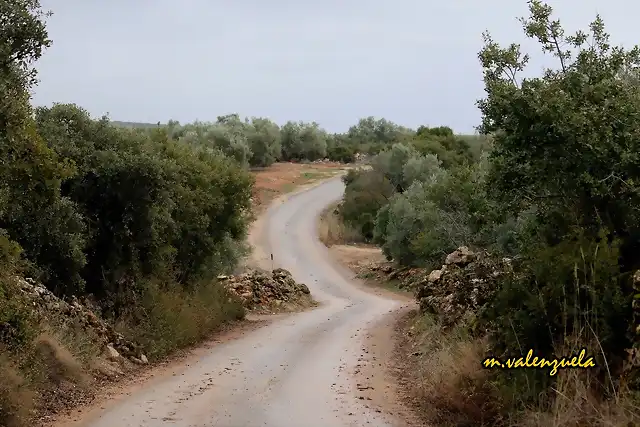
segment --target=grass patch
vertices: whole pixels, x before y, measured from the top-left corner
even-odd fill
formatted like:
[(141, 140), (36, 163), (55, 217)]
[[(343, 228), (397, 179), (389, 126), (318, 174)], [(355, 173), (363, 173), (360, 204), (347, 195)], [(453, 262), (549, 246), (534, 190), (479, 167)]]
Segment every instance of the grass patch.
[(379, 277), (372, 271), (366, 269), (356, 275), (358, 278), (364, 280), (368, 285), (373, 286), (395, 292), (397, 293), (410, 295), (414, 293), (413, 289), (407, 288), (402, 286), (402, 281), (398, 279), (379, 280)]
[(291, 183), (286, 183), (282, 185), (281, 190), (282, 192), (287, 193), (294, 191), (298, 185), (299, 184)]
[(402, 371), (410, 375), (409, 381), (412, 401), (425, 421), (440, 426), (465, 426), (496, 425), (501, 421), (502, 403), (497, 397), (497, 391), (488, 381), (489, 371), (482, 368), (480, 362), (485, 356), (486, 347), (482, 341), (472, 339), (465, 334), (464, 330), (460, 329), (445, 333), (431, 317), (414, 313), (406, 322), (407, 338), (401, 345), (401, 352), (406, 356), (401, 359), (412, 365)]
[(240, 302), (232, 297), (220, 286), (216, 283), (203, 284), (191, 292), (171, 285), (154, 282), (150, 282), (145, 285), (145, 292), (140, 305), (132, 309), (118, 320), (116, 328), (126, 336), (141, 345), (149, 360), (157, 360), (179, 349), (196, 344), (220, 328), (226, 321), (244, 319), (245, 312)]
[(343, 222), (338, 212), (338, 203), (330, 204), (320, 215), (318, 223), (318, 233), (320, 241), (328, 247), (339, 244), (360, 243), (364, 241), (363, 237), (354, 229)]
[[(485, 339), (470, 337), (463, 326), (445, 332), (430, 316), (415, 312), (402, 321), (401, 328), (405, 333), (398, 346), (399, 358), (405, 366), (400, 370), (401, 381), (406, 382), (411, 404), (426, 423), (445, 427), (462, 426), (580, 427), (586, 426), (609, 427), (626, 427), (640, 424), (640, 410), (634, 397), (625, 390), (619, 390), (615, 397), (608, 400), (597, 398), (591, 393), (589, 386), (594, 381), (589, 370), (579, 369), (564, 369), (558, 375), (558, 381), (552, 391), (556, 396), (551, 407), (542, 402), (548, 401), (547, 396), (540, 396), (540, 404), (519, 409), (520, 396), (527, 394), (526, 390), (509, 386), (500, 380), (496, 372), (482, 368), (481, 361), (487, 356), (488, 346)], [(569, 348), (557, 354), (573, 354)]]
[(326, 176), (330, 176), (330, 174), (328, 174), (320, 172), (303, 172), (302, 177), (306, 180), (312, 180), (325, 177)]

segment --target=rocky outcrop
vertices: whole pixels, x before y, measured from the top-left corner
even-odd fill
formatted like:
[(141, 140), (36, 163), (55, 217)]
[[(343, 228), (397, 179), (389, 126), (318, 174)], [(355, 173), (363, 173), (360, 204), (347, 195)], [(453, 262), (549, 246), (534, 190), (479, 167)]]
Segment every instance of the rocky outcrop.
[(127, 339), (110, 325), (99, 317), (86, 305), (81, 303), (74, 297), (69, 303), (57, 297), (43, 286), (28, 278), (15, 277), (21, 296), (29, 306), (33, 307), (34, 312), (40, 319), (46, 319), (54, 317), (67, 319), (92, 332), (103, 345), (105, 358), (116, 362), (124, 358), (137, 363), (147, 360), (146, 356), (141, 352), (139, 346)]
[(480, 310), (482, 306), (493, 298), (497, 289), (496, 280), (504, 274), (511, 271), (511, 260), (507, 258), (497, 259), (485, 252), (474, 252), (465, 247), (460, 247), (446, 257), (445, 263), (440, 269), (431, 271), (416, 285), (416, 296), (422, 311), (436, 315), (443, 326), (448, 327), (453, 326), (463, 319), (471, 317)]
[(293, 278), (290, 272), (284, 269), (278, 268), (269, 273), (256, 270), (251, 270), (243, 274), (226, 276), (218, 276), (218, 280), (222, 283), (231, 294), (237, 296), (242, 302), (245, 307), (250, 310), (270, 307), (282, 305), (289, 302), (298, 302), (303, 299), (310, 299), (310, 290), (305, 284), (297, 283)]

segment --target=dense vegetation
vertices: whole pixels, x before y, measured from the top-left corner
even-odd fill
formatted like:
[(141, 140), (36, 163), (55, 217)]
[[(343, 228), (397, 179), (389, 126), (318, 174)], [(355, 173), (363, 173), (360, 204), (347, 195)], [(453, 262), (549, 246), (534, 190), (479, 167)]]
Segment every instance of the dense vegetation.
[(399, 142), (381, 152), (371, 161), (372, 169), (352, 173), (345, 177), (347, 188), (339, 211), (345, 223), (359, 232), (364, 239), (380, 244), (387, 257), (402, 265), (440, 267), (446, 254), (463, 245), (515, 260), (514, 271), (501, 280), (495, 297), (468, 323), (458, 328), (458, 342), (447, 344), (451, 353), (475, 345), (475, 355), (518, 356), (530, 349), (545, 357), (568, 355), (583, 347), (596, 356), (598, 369), (549, 376), (544, 370), (481, 371), (479, 363), (470, 373), (441, 375), (455, 384), (453, 396), (433, 395), (433, 400), (456, 402), (450, 407), (431, 412), (432, 422), (465, 425), (631, 425), (638, 420), (640, 329), (640, 306), (633, 308), (640, 297), (638, 284), (640, 225), (640, 89), (637, 72), (640, 61), (640, 49), (612, 47), (599, 17), (585, 31), (567, 36), (549, 6), (535, 0), (530, 3), (530, 17), (522, 20), (526, 35), (538, 41), (545, 52), (554, 56), (559, 66), (531, 79), (519, 77), (529, 61), (516, 44), (503, 48), (485, 33), (485, 45), (479, 56), (484, 72), (486, 97), (477, 103), (482, 113), (481, 133), (491, 137), (491, 147), (486, 153), (470, 152), (446, 128), (421, 130), (417, 134), (429, 136), (428, 143)]
[(29, 93), (37, 81), (34, 64), (51, 44), (38, 0), (10, 0), (0, 6), (0, 425), (28, 425), (30, 402), (47, 403), (47, 396), (67, 396), (58, 389), (68, 380), (79, 386), (93, 358), (103, 349), (94, 347), (88, 330), (60, 319), (43, 318), (20, 302), (19, 277), (31, 277), (64, 299), (81, 298), (132, 340), (142, 345), (151, 360), (201, 339), (225, 321), (244, 316), (241, 306), (218, 286), (215, 276), (233, 270), (247, 250), (245, 239), (251, 216), (252, 177), (249, 168), (269, 166), (277, 161), (312, 161), (326, 158), (342, 162), (354, 161), (356, 153), (374, 154), (388, 146), (405, 141), (420, 153), (440, 155), (444, 162), (454, 162), (468, 154), (468, 145), (446, 129), (406, 129), (382, 119), (365, 118), (343, 134), (329, 134), (316, 123), (289, 122), (281, 126), (265, 118), (241, 118), (236, 114), (221, 116), (213, 123), (199, 122), (183, 125), (175, 121), (154, 125), (110, 121), (106, 117), (95, 119), (77, 105), (31, 106)]
[[(514, 45), (503, 48), (485, 34), (485, 47), (480, 53), (487, 96), (477, 103), (482, 113), (481, 136), (460, 137), (447, 127), (408, 129), (382, 119), (364, 118), (343, 134), (330, 134), (315, 123), (289, 122), (281, 126), (266, 118), (224, 115), (214, 121), (183, 124), (174, 121), (148, 126), (95, 119), (75, 104), (33, 108), (28, 97), (37, 76), (33, 64), (50, 44), (38, 0), (13, 0), (0, 4), (0, 388), (0, 424), (17, 425), (28, 401), (61, 383), (41, 356), (42, 342), (86, 366), (94, 351), (75, 325), (44, 325), (16, 299), (15, 276), (32, 276), (62, 298), (85, 297), (121, 331), (143, 345), (151, 359), (197, 341), (226, 321), (243, 316), (242, 308), (215, 283), (216, 275), (233, 270), (246, 252), (245, 236), (251, 217), (252, 168), (266, 167), (277, 161), (354, 160), (358, 152), (371, 155), (370, 169), (350, 172), (345, 178), (346, 192), (339, 209), (341, 218), (365, 240), (379, 244), (388, 258), (401, 265), (431, 268), (441, 265), (446, 254), (462, 245), (514, 260), (514, 273), (504, 276), (494, 298), (468, 324), (460, 325), (449, 350), (474, 347), (475, 354), (518, 355), (530, 348), (543, 355), (563, 355), (583, 346), (597, 357), (598, 369), (551, 377), (541, 370), (488, 371), (478, 368), (460, 377), (449, 373), (456, 395), (434, 397), (458, 405), (435, 412), (436, 422), (472, 425), (625, 425), (638, 407), (638, 367), (628, 355), (640, 354), (639, 299), (640, 200), (637, 186), (640, 181), (640, 87), (637, 72), (640, 50), (611, 47), (600, 18), (586, 32), (566, 35), (546, 4), (530, 2), (531, 16), (523, 22), (525, 32), (557, 59), (558, 66), (535, 78), (519, 78), (529, 59)], [(60, 376), (74, 376), (75, 369), (62, 369)]]

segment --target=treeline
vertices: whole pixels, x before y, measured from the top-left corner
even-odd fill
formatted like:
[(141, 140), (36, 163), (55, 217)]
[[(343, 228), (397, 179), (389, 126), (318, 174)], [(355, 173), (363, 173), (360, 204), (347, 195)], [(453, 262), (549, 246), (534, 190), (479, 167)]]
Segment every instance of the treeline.
[(530, 3), (530, 17), (524, 21), (525, 34), (539, 41), (545, 51), (555, 56), (559, 66), (536, 78), (521, 78), (518, 73), (526, 67), (527, 58), (515, 44), (503, 49), (485, 33), (485, 45), (479, 56), (484, 70), (486, 97), (478, 103), (482, 116), (481, 133), (491, 136), (491, 149), (481, 156), (469, 157), (463, 149), (442, 144), (446, 152), (425, 151), (416, 143), (397, 143), (374, 157), (371, 170), (354, 171), (345, 177), (346, 189), (339, 211), (344, 221), (367, 240), (379, 244), (387, 256), (401, 265), (440, 268), (446, 255), (462, 245), (513, 260), (514, 272), (504, 275), (490, 301), (449, 334), (458, 336), (448, 351), (463, 364), (464, 358), (455, 352), (471, 348), (474, 356), (517, 357), (533, 349), (536, 355), (552, 359), (585, 349), (598, 360), (595, 370), (564, 371), (552, 378), (542, 369), (482, 370), (479, 363), (472, 371), (441, 374), (453, 384), (447, 397), (433, 392), (433, 401), (456, 403), (430, 411), (430, 419), (440, 425), (631, 425), (639, 421), (638, 401), (640, 361), (640, 290), (637, 272), (640, 266), (640, 92), (637, 72), (640, 50), (612, 47), (599, 17), (588, 30), (568, 37), (551, 15), (552, 8), (536, 0)]
[(314, 161), (324, 159), (338, 162), (349, 163), (355, 161), (357, 154), (372, 155), (395, 143), (404, 142), (421, 145), (423, 151), (438, 153), (445, 158), (450, 148), (477, 153), (486, 145), (486, 138), (471, 135), (463, 136), (453, 135), (452, 129), (421, 127), (415, 130), (400, 126), (387, 120), (370, 117), (364, 118), (343, 133), (329, 133), (314, 122), (310, 123), (290, 121), (281, 126), (266, 118), (255, 117), (242, 119), (238, 114), (229, 114), (224, 116), (219, 116), (215, 122), (199, 122), (183, 125), (173, 119), (163, 125), (158, 124), (157, 129), (166, 132), (167, 138), (219, 151), (232, 158), (245, 167), (266, 167), (278, 161)]

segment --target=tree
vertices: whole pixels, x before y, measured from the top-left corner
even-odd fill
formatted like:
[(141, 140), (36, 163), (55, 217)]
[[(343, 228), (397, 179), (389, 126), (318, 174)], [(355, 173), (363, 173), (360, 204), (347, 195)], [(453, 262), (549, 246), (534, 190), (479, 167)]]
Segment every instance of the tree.
[(350, 127), (346, 135), (353, 145), (361, 147), (363, 151), (366, 151), (374, 154), (389, 147), (395, 143), (405, 142), (411, 139), (414, 134), (411, 130), (400, 126), (385, 119), (377, 119), (371, 116), (359, 120), (358, 124)]
[(430, 154), (438, 156), (442, 164), (446, 168), (450, 168), (465, 164), (475, 160), (469, 144), (462, 138), (455, 136), (451, 128), (444, 126), (433, 128), (420, 126), (416, 132), (416, 136), (412, 142), (412, 146), (422, 154), (426, 155)]
[(333, 134), (327, 136), (327, 156), (330, 160), (340, 162), (347, 163), (354, 162), (357, 147), (343, 134)]
[(401, 192), (406, 188), (404, 186), (405, 182), (403, 169), (411, 157), (416, 157), (418, 154), (412, 146), (400, 143), (396, 143), (387, 149), (379, 153), (371, 162), (374, 169), (380, 171), (390, 182), (394, 187), (396, 191)]
[(285, 123), (282, 129), (282, 155), (285, 160), (302, 160), (304, 159), (312, 161), (326, 157), (327, 143), (328, 134), (316, 123), (290, 122)]
[(370, 240), (374, 237), (374, 226), (377, 213), (381, 208), (387, 204), (394, 193), (394, 186), (386, 176), (378, 170), (368, 170), (355, 173), (351, 173), (343, 178), (347, 184), (342, 203), (339, 210), (344, 221), (358, 231), (365, 239)]
[(0, 229), (5, 229), (8, 237), (21, 245), (33, 269), (32, 274), (37, 275), (57, 292), (62, 292), (62, 288), (76, 290), (81, 288), (83, 284), (79, 274), (85, 263), (83, 252), (83, 240), (84, 224), (73, 203), (61, 195), (61, 183), (75, 173), (72, 164), (60, 160), (37, 133), (29, 101), (29, 89), (35, 80), (36, 72), (31, 66), (51, 43), (44, 25), (45, 14), (41, 11), (39, 2), (34, 0), (13, 0), (4, 2), (0, 6), (0, 160), (0, 193), (4, 194), (6, 202), (0, 216)]
[(44, 20), (49, 14), (42, 12), (39, 0), (9, 0), (0, 4), (0, 61), (0, 71), (5, 79), (15, 79), (14, 83), (20, 88), (28, 88), (35, 82), (36, 70), (30, 67), (32, 63), (38, 60), (45, 49), (49, 47), (52, 43), (48, 36)]
[(477, 165), (450, 170), (443, 169), (438, 166), (437, 159), (427, 158), (419, 161), (426, 166), (426, 173), (411, 183), (404, 192), (395, 194), (387, 206), (378, 212), (374, 229), (374, 239), (381, 245), (385, 254), (403, 265), (425, 265), (431, 267), (437, 266), (448, 253), (462, 245), (473, 245), (480, 242), (484, 225), (489, 216), (488, 209), (482, 189), (484, 175)]
[(598, 341), (611, 369), (616, 369), (624, 358), (624, 350), (631, 345), (627, 333), (633, 324), (631, 308), (631, 273), (640, 267), (640, 109), (640, 89), (627, 74), (640, 66), (640, 48), (612, 47), (600, 16), (590, 24), (589, 31), (567, 35), (558, 20), (552, 19), (552, 8), (539, 1), (529, 1), (529, 18), (521, 20), (526, 36), (538, 40), (543, 51), (555, 57), (558, 66), (533, 79), (520, 77), (529, 59), (515, 43), (502, 48), (485, 32), (485, 45), (479, 55), (484, 72), (486, 97), (478, 102), (482, 115), (481, 132), (492, 135), (491, 167), (487, 181), (487, 191), (499, 204), (499, 209), (517, 215), (534, 213), (529, 235), (519, 236), (528, 243), (519, 279), (505, 284), (498, 294), (494, 312), (497, 349), (535, 348), (551, 353), (555, 343), (566, 342), (568, 336), (580, 336), (585, 323), (598, 335)]
[(86, 111), (73, 105), (57, 105), (51, 108), (40, 108), (35, 111), (40, 134), (47, 135), (49, 143), (59, 156), (72, 160), (77, 167), (76, 175), (67, 179), (62, 186), (63, 194), (74, 202), (89, 226), (85, 236), (87, 263), (81, 273), (87, 284), (87, 291), (97, 296), (104, 306), (115, 312), (120, 311), (126, 302), (121, 300), (122, 295), (137, 290), (132, 288), (138, 279), (152, 277), (176, 281), (186, 287), (203, 280), (210, 280), (214, 275), (233, 267), (246, 232), (251, 182), (248, 172), (231, 159), (202, 145), (193, 145), (171, 140), (163, 128), (143, 132), (113, 127), (106, 118), (92, 120)]
[(404, 188), (408, 188), (414, 181), (428, 182), (437, 174), (442, 172), (442, 163), (435, 154), (428, 154), (430, 155), (413, 157), (409, 158), (404, 165), (402, 171), (402, 184)]
[(502, 49), (485, 33), (486, 46), (480, 54), (488, 97), (478, 103), (483, 114), (481, 131), (494, 134), (494, 148), (491, 154), (493, 166), (489, 184), (495, 196), (513, 209), (520, 210), (530, 205), (540, 206), (551, 227), (558, 227), (555, 236), (561, 236), (574, 226), (583, 227), (595, 236), (602, 227), (609, 229), (615, 237), (625, 237), (625, 268), (640, 267), (637, 251), (638, 238), (629, 236), (640, 236), (640, 223), (636, 207), (640, 205), (640, 140), (636, 137), (640, 132), (640, 123), (636, 118), (640, 113), (640, 89), (621, 76), (627, 69), (636, 69), (640, 64), (640, 50), (636, 47), (630, 50), (611, 46), (599, 16), (590, 26), (590, 32), (566, 36), (558, 20), (551, 21), (552, 8), (534, 0), (530, 4), (531, 18), (522, 20), (526, 34), (540, 42), (544, 51), (552, 53), (558, 60), (558, 69), (546, 71), (543, 77), (519, 80), (518, 72), (525, 68), (529, 57), (520, 53), (517, 44)]
[(280, 129), (277, 124), (265, 118), (254, 118), (251, 119), (251, 128), (249, 129), (248, 142), (253, 154), (250, 160), (251, 166), (268, 166), (272, 164), (280, 158), (282, 154)]

